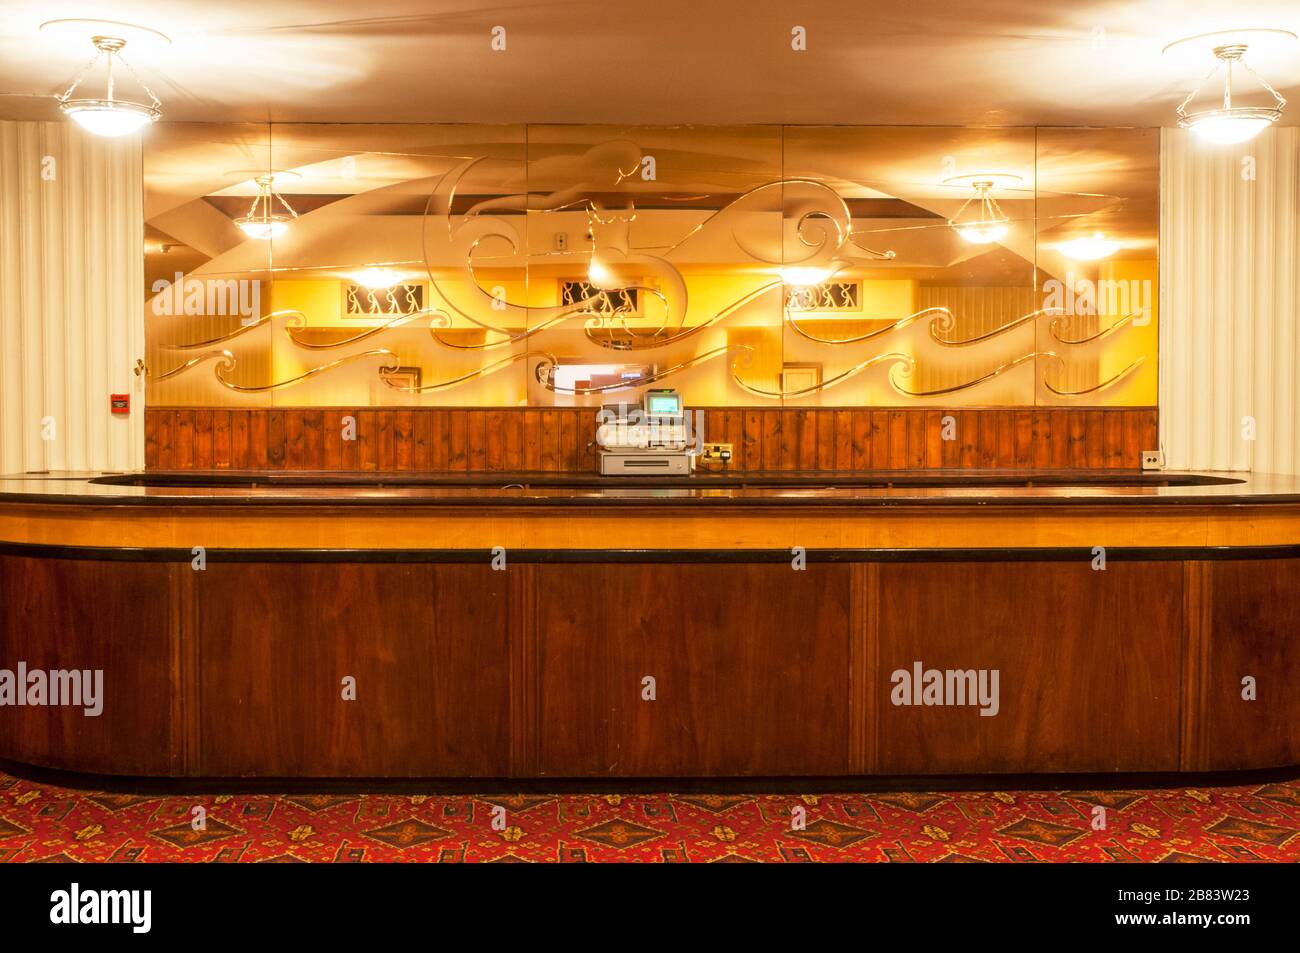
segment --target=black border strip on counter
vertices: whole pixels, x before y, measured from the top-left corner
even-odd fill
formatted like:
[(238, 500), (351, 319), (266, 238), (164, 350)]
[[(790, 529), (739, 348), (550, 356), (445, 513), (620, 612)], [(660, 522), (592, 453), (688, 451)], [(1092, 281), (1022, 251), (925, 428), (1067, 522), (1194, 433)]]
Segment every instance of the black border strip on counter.
[[(1083, 547), (1006, 548), (810, 549), (803, 551), (807, 563), (1025, 562), (1059, 562), (1090, 561), (1095, 555), (1091, 548)], [(269, 549), (208, 548), (203, 552), (208, 563), (489, 563), (496, 553), (489, 549)], [(795, 552), (789, 549), (505, 549), (507, 563), (688, 563), (705, 564), (790, 562)], [(1208, 561), (1300, 558), (1300, 544), (1269, 546), (1207, 547), (1106, 547), (1106, 561)], [(0, 542), (0, 555), (61, 559), (133, 562), (190, 562), (196, 554), (192, 549), (69, 546)]]

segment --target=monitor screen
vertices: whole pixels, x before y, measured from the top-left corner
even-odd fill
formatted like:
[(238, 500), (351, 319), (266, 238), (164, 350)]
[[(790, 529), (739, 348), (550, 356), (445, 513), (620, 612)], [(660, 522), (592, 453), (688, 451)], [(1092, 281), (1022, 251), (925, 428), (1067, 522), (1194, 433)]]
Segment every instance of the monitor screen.
[(675, 392), (651, 392), (647, 394), (646, 403), (647, 414), (651, 416), (666, 416), (671, 417), (680, 416), (682, 411), (680, 394)]

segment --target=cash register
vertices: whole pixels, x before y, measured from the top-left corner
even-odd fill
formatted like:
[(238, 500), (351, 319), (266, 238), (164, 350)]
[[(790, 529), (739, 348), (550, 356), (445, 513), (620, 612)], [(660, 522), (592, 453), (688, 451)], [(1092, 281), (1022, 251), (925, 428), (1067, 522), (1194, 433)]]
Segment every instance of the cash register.
[(605, 405), (600, 412), (596, 440), (599, 447), (599, 472), (603, 475), (688, 475), (693, 471), (696, 457), (689, 434), (680, 393), (671, 389), (647, 390), (641, 403), (622, 403)]

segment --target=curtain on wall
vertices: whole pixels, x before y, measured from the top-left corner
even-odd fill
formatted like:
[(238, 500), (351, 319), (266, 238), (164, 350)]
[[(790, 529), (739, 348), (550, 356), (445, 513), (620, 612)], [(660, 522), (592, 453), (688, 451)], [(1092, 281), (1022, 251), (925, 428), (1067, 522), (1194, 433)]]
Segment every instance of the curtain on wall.
[(1204, 145), (1184, 130), (1165, 130), (1162, 141), (1161, 230), (1160, 425), (1168, 465), (1173, 468), (1246, 470), (1295, 474), (1300, 472), (1300, 442), (1297, 438), (1300, 348), (1300, 128), (1269, 129), (1252, 142), (1233, 147)]
[[(52, 470), (121, 469), (143, 467), (143, 405), (132, 365), (143, 352), (143, 236), (140, 138), (113, 140), (90, 136), (69, 122), (0, 122), (0, 473)], [(111, 415), (109, 394), (130, 393), (130, 416)]]

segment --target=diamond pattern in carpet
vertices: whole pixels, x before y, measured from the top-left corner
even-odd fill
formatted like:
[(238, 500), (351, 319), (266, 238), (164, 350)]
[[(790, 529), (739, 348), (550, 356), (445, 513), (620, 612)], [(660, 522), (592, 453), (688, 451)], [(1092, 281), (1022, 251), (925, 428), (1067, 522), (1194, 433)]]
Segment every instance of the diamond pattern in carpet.
[[(1300, 861), (1300, 781), (1212, 788), (1100, 791), (895, 792), (874, 794), (504, 795), (269, 795), (137, 796), (60, 788), (0, 774), (0, 862), (383, 862), (791, 862), (1159, 862)], [(195, 832), (191, 825), (194, 806), (206, 811), (206, 830)], [(1094, 830), (1096, 805), (1105, 806), (1103, 829)]]

